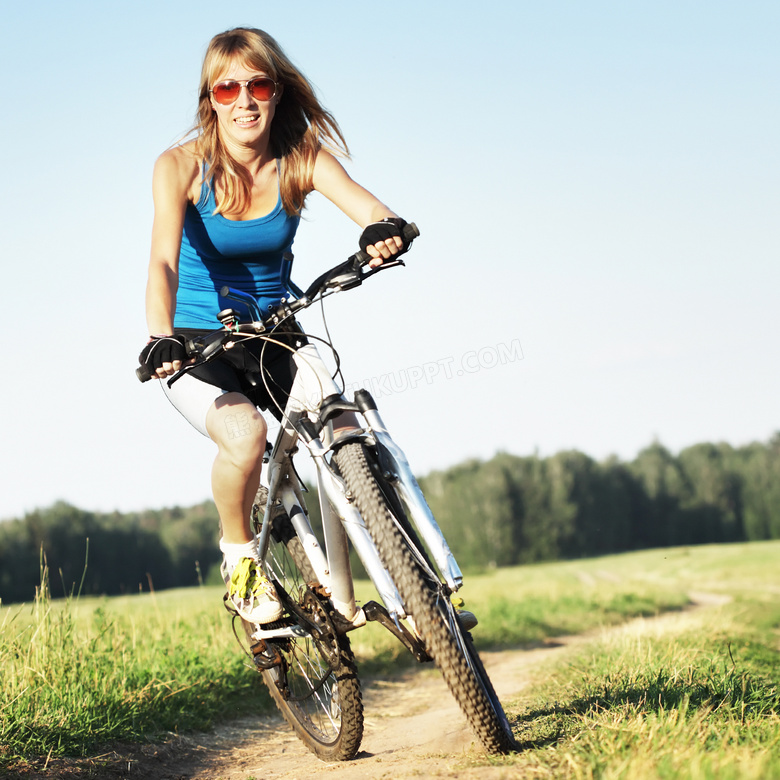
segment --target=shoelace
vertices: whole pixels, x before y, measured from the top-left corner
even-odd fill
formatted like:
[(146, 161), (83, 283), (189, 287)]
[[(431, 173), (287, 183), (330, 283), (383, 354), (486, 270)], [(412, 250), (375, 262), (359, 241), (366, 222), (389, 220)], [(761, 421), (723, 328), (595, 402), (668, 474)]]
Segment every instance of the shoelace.
[(260, 569), (256, 561), (250, 558), (242, 558), (235, 568), (231, 576), (229, 592), (231, 596), (237, 595), (244, 600), (252, 595), (268, 594), (270, 583)]

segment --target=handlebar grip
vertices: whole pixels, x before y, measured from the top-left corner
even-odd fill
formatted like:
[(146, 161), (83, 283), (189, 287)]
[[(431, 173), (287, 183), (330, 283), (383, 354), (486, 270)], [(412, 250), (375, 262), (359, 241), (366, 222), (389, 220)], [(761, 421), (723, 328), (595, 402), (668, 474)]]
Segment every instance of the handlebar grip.
[(355, 270), (357, 270), (371, 261), (372, 257), (366, 252), (362, 250), (358, 250), (352, 257), (354, 261), (355, 265)]
[(418, 228), (415, 223), (407, 223), (403, 230), (403, 237), (406, 242), (409, 242), (420, 236), (420, 232)]
[(146, 365), (141, 365), (135, 371), (137, 379), (142, 383), (151, 380), (153, 375)]

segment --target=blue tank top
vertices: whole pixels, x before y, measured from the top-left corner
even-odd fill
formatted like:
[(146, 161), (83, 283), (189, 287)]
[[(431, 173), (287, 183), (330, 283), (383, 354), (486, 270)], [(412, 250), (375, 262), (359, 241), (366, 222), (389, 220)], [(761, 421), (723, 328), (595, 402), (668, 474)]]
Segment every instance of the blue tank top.
[(251, 294), (257, 298), (262, 311), (273, 309), (288, 293), (283, 276), (284, 254), (290, 250), (300, 220), (299, 216), (290, 216), (283, 210), (280, 193), (276, 206), (268, 215), (253, 220), (235, 221), (213, 212), (216, 207), (213, 189), (204, 184), (197, 205), (189, 204), (186, 209), (179, 261), (179, 281), (174, 322), (174, 328), (194, 328), (211, 330), (220, 326), (216, 316), (220, 310), (230, 307), (238, 311), (243, 321), (249, 321), (247, 309), (242, 304), (220, 297), (219, 290), (225, 285)]

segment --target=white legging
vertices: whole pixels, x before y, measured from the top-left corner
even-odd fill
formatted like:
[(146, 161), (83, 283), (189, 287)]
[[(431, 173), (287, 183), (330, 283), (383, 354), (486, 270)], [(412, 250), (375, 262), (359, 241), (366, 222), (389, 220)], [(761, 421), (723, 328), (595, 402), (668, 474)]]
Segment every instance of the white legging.
[[(292, 354), (297, 369), (290, 394), (292, 408), (315, 410), (324, 398), (341, 392), (313, 344), (306, 344)], [(188, 373), (181, 377), (169, 388), (166, 380), (160, 381), (163, 391), (171, 403), (194, 428), (207, 437), (206, 416), (216, 400), (230, 391), (205, 382)]]

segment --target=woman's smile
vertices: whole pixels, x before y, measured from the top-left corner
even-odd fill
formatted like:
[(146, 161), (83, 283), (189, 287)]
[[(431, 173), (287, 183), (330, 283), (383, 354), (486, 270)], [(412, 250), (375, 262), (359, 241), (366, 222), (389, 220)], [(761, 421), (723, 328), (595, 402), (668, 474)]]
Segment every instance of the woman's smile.
[(259, 115), (247, 115), (236, 117), (233, 121), (240, 126), (248, 127), (256, 124), (259, 120)]

